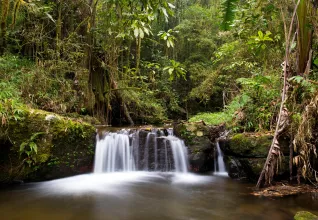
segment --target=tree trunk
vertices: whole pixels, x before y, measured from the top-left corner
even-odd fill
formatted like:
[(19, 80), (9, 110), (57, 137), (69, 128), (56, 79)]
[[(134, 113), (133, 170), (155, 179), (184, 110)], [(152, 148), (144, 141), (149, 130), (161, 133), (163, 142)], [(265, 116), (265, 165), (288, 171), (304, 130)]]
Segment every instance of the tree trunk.
[(6, 25), (7, 17), (9, 9), (9, 0), (2, 0), (1, 3), (1, 22), (0, 26), (1, 30), (0, 43), (0, 55), (3, 55), (6, 47), (6, 37), (7, 27)]
[(297, 9), (301, 0), (298, 0), (298, 1), (295, 7), (291, 21), (288, 35), (286, 39), (285, 57), (284, 68), (284, 81), (283, 90), (281, 96), (282, 97), (280, 109), (276, 127), (272, 143), (265, 163), (257, 183), (256, 188), (260, 188), (260, 187), (265, 176), (265, 185), (270, 185), (274, 174), (274, 165), (276, 162), (279, 156), (280, 152), (278, 140), (278, 136), (279, 134), (282, 130), (282, 126), (284, 126), (283, 119), (285, 111), (285, 106), (287, 87), (288, 70), (289, 56), (289, 48), (291, 36), (292, 33), (294, 20), (296, 15)]
[(94, 85), (94, 74), (96, 74), (93, 70), (93, 54), (94, 40), (93, 35), (91, 31), (91, 29), (95, 27), (96, 8), (98, 3), (98, 0), (89, 0), (89, 9), (88, 7), (89, 15), (89, 21), (87, 27), (87, 38), (86, 57), (86, 61), (85, 65), (88, 70), (89, 77), (88, 86), (89, 95), (90, 97), (88, 102), (87, 105), (89, 109), (89, 113), (90, 111), (94, 117), (97, 113), (94, 106), (98, 100), (95, 99), (94, 88), (93, 83)]

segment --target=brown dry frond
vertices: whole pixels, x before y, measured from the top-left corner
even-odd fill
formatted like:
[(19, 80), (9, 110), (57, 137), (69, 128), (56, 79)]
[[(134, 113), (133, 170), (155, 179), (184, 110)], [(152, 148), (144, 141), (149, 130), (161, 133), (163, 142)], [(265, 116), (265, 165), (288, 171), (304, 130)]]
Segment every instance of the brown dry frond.
[(313, 144), (314, 140), (313, 139), (313, 135), (314, 129), (317, 124), (318, 114), (318, 93), (316, 93), (310, 102), (305, 108), (304, 113), (303, 111), (301, 122), (299, 126), (293, 142), (294, 150), (300, 154), (295, 157), (293, 161), (295, 165), (301, 168), (301, 173), (304, 178), (309, 178), (314, 177), (318, 183), (318, 172), (312, 166), (310, 161), (313, 156), (317, 158), (316, 146)]

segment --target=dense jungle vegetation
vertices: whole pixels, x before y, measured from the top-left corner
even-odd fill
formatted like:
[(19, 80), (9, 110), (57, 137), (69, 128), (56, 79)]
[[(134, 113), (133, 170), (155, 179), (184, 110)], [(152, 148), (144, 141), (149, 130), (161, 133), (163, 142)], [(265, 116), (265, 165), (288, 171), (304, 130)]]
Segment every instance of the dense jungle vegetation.
[[(217, 125), (223, 123), (234, 132), (272, 132), (276, 129), (275, 137), (283, 134), (289, 137), (297, 153), (293, 158), (303, 175), (318, 176), (308, 161), (315, 157), (318, 137), (317, 109), (318, 105), (317, 87), (318, 81), (317, 1), (304, 0), (104, 0), (1, 0), (0, 51), (0, 117), (2, 126), (7, 126), (10, 120), (21, 120), (25, 108), (40, 109), (72, 117), (78, 117), (88, 115), (97, 118), (101, 123), (111, 125), (160, 124), (174, 120), (204, 121), (208, 125)], [(278, 147), (274, 137), (273, 149)]]

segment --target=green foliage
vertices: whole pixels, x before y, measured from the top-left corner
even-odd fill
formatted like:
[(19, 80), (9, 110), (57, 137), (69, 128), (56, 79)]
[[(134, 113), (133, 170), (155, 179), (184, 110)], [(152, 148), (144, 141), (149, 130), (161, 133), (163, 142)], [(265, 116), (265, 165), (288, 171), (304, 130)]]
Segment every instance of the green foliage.
[(274, 121), (275, 111), (278, 107), (278, 102), (280, 93), (279, 86), (280, 85), (278, 77), (274, 75), (268, 76), (256, 75), (251, 78), (241, 78), (237, 80), (243, 87), (241, 92), (250, 98), (251, 101), (241, 110), (244, 112), (245, 116), (240, 119), (240, 122), (244, 130), (251, 131), (266, 130), (270, 130)]
[(249, 131), (270, 130), (274, 119), (274, 114), (278, 104), (279, 92), (278, 86), (279, 84), (278, 77), (274, 76), (268, 76), (256, 75), (252, 78), (240, 78), (236, 81), (242, 85), (241, 93), (232, 100), (225, 108), (222, 112), (199, 114), (189, 119), (192, 121), (204, 120), (206, 124), (217, 125), (224, 122), (235, 131)]
[(23, 161), (24, 163), (28, 164), (29, 167), (33, 166), (37, 163), (36, 156), (37, 152), (38, 154), (38, 147), (36, 143), (37, 139), (42, 135), (46, 133), (43, 132), (37, 132), (32, 135), (29, 140), (26, 141), (21, 143), (19, 153), (20, 151), (20, 156), (24, 156), (25, 157)]
[(258, 35), (256, 36), (251, 36), (249, 42), (248, 40), (248, 45), (250, 46), (252, 50), (256, 51), (256, 53), (258, 53), (262, 50), (265, 50), (268, 46), (268, 42), (273, 42), (273, 40), (270, 36), (272, 33), (270, 31), (266, 31), (265, 35), (262, 31), (258, 31)]
[(7, 99), (1, 100), (0, 98), (0, 114), (1, 126), (7, 126), (11, 120), (19, 121), (23, 119), (25, 114), (24, 108), (21, 103), (14, 99)]
[(158, 35), (160, 38), (161, 39), (165, 41), (166, 41), (167, 46), (168, 48), (172, 47), (172, 48), (174, 47), (174, 43), (176, 39), (173, 35), (173, 33), (178, 33), (178, 31), (174, 31), (171, 29), (170, 28), (167, 32), (161, 31), (158, 33)]
[(289, 80), (289, 81), (294, 83), (297, 84), (304, 89), (303, 94), (303, 96), (305, 96), (307, 92), (307, 94), (312, 94), (316, 92), (317, 90), (317, 84), (313, 83), (314, 82), (310, 80), (305, 78), (302, 76), (296, 75), (298, 76), (291, 77)]
[(182, 64), (174, 60), (170, 60), (171, 65), (163, 68), (163, 71), (167, 71), (169, 74), (169, 80), (171, 81), (175, 79), (176, 78), (181, 78), (185, 79), (186, 71), (182, 66)]
[(200, 113), (194, 116), (189, 119), (190, 122), (204, 121), (206, 124), (211, 125), (219, 125), (223, 123), (228, 123), (232, 121), (232, 116), (224, 112), (219, 112), (221, 113)]
[[(108, 120), (129, 121), (129, 115), (138, 122), (162, 121), (168, 117), (184, 119), (191, 115), (201, 112), (214, 112), (223, 109), (222, 113), (211, 116), (211, 123), (216, 124), (222, 120), (239, 130), (253, 130), (270, 129), (276, 107), (280, 73), (278, 69), (284, 51), (282, 38), (284, 34), (279, 3), (271, 1), (248, 0), (244, 1), (233, 0), (211, 1), (194, 1), (106, 0), (94, 1), (89, 5), (83, 1), (66, 0), (55, 4), (45, 1), (27, 2), (23, 5), (14, 4), (14, 12), (7, 17), (14, 25), (8, 29), (8, 45), (6, 50), (15, 55), (6, 54), (0, 57), (0, 99), (20, 102), (32, 107), (65, 114), (76, 113), (95, 115), (103, 122), (112, 123)], [(310, 81), (306, 79), (300, 89), (310, 92)], [(297, 83), (294, 79), (290, 82)]]
[[(87, 89), (86, 88), (87, 78), (86, 74), (74, 73), (72, 68), (65, 63), (62, 66), (62, 60), (58, 65), (47, 60), (48, 66), (37, 66), (29, 60), (21, 58), (20, 57), (8, 54), (0, 57), (0, 99), (12, 99), (29, 104), (34, 107), (61, 113), (76, 111), (80, 112), (80, 110), (84, 104)], [(75, 74), (75, 79), (70, 79), (66, 77), (69, 74)], [(83, 71), (83, 69), (75, 68), (79, 71)], [(66, 64), (68, 67), (62, 67)], [(74, 84), (74, 80), (76, 80), (76, 84)], [(59, 69), (63, 68), (63, 71)]]
[(21, 97), (21, 91), (20, 87), (23, 82), (27, 77), (26, 70), (32, 67), (32, 62), (26, 59), (21, 59), (17, 56), (11, 55), (12, 54), (7, 54), (4, 56), (0, 57), (0, 100), (9, 99), (14, 99), (19, 100)]

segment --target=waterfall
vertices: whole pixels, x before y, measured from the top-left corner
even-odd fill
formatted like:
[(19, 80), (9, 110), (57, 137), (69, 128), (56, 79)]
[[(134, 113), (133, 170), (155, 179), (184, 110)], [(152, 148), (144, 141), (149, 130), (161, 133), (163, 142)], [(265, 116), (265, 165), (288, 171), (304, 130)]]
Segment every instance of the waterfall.
[(130, 143), (128, 134), (125, 132), (123, 133), (107, 133), (105, 137), (102, 139), (97, 138), (96, 150), (95, 157), (94, 172), (99, 173), (104, 172), (127, 171), (131, 171), (135, 170), (135, 167), (133, 153)]
[(139, 170), (139, 163), (140, 159), (139, 152), (139, 144), (140, 146), (139, 139), (140, 139), (139, 134), (139, 130), (133, 134), (132, 137), (133, 138), (132, 141), (132, 146), (134, 154), (135, 162), (135, 166), (136, 170)]
[(187, 155), (187, 150), (183, 141), (172, 136), (168, 136), (171, 146), (173, 153), (173, 155), (175, 167), (176, 172), (180, 172), (185, 173), (188, 171), (188, 166), (186, 157)]
[(149, 151), (150, 137), (154, 134), (149, 132), (147, 135), (145, 147), (144, 156), (144, 170), (147, 171), (149, 170)]
[(226, 175), (227, 177), (228, 173), (226, 172), (225, 165), (223, 157), (223, 153), (220, 148), (219, 143), (219, 141), (216, 141), (216, 147), (217, 161), (215, 158), (214, 162), (215, 161), (214, 165), (215, 163), (215, 171), (214, 173), (218, 175)]
[(148, 171), (172, 171), (186, 173), (188, 170), (188, 159), (187, 148), (182, 140), (172, 135), (173, 131), (169, 129), (168, 136), (165, 136), (163, 131), (157, 129), (153, 129), (148, 132), (144, 130), (131, 131), (129, 130), (122, 130), (118, 132), (106, 132), (102, 134), (98, 134), (96, 138), (96, 146), (94, 170), (95, 173), (124, 171), (125, 172), (141, 170)]

